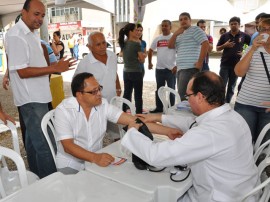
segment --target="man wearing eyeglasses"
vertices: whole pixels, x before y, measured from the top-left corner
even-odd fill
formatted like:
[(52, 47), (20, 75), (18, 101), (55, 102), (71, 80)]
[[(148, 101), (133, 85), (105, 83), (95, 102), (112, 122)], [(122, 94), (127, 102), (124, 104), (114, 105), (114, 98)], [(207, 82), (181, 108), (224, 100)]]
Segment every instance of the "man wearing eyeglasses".
[[(125, 125), (127, 125), (131, 122), (135, 122), (136, 117), (123, 112), (122, 110), (112, 105), (108, 104), (107, 100), (103, 98), (101, 92), (103, 88), (97, 81), (91, 73), (85, 73), (87, 72), (76, 75), (72, 80), (71, 87), (73, 96), (62, 101), (62, 103), (57, 106), (55, 113), (55, 124), (57, 148), (56, 165), (59, 171), (67, 174), (76, 173), (79, 171), (84, 169), (84, 162), (87, 161), (91, 162), (103, 167), (110, 165), (114, 161), (114, 157), (106, 153), (94, 153), (103, 147), (103, 138), (105, 134), (108, 120), (114, 123)], [(152, 132), (171, 135), (170, 134), (178, 136), (182, 133), (177, 129), (173, 129), (157, 125), (153, 127), (149, 124), (149, 128)]]
[[(89, 36), (87, 45), (89, 49), (89, 54), (84, 57), (80, 62), (74, 74), (74, 76), (78, 74), (83, 72), (87, 72), (92, 73), (99, 83), (103, 86), (103, 90), (102, 95), (108, 102), (115, 96), (121, 96), (121, 88), (117, 72), (117, 58), (116, 54), (109, 50), (107, 50), (107, 43), (104, 36), (102, 32), (92, 32)], [(117, 134), (119, 130), (115, 124), (108, 122), (107, 127), (107, 132), (111, 137), (112, 139), (117, 140), (121, 137)]]
[[(184, 135), (173, 140), (154, 143), (142, 135), (138, 130), (139, 125), (135, 123), (131, 123), (127, 132), (123, 138), (121, 144), (149, 164), (158, 167), (163, 167), (177, 165), (187, 165), (191, 170), (193, 185), (177, 202), (194, 202), (241, 201), (241, 197), (252, 190), (259, 183), (258, 170), (253, 159), (253, 149), (249, 127), (244, 119), (238, 113), (231, 109), (230, 104), (224, 104), (225, 91), (225, 87), (221, 77), (210, 71), (204, 71), (194, 75), (187, 85), (186, 96), (194, 114), (198, 116), (197, 118), (172, 115), (151, 114), (141, 115), (145, 122), (158, 122), (168, 126), (174, 126), (182, 130)], [(253, 202), (258, 201), (255, 194), (247, 200)]]
[(235, 75), (234, 70), (235, 66), (240, 59), (242, 55), (243, 48), (244, 44), (249, 45), (251, 38), (249, 35), (241, 31), (240, 30), (240, 18), (238, 17), (232, 17), (229, 21), (230, 28), (231, 30), (222, 35), (219, 40), (217, 44), (216, 49), (217, 51), (221, 51), (223, 50), (221, 59), (220, 70), (219, 74), (222, 78), (224, 82), (225, 86), (227, 85), (225, 100), (229, 104), (234, 94), (234, 91), (235, 87), (238, 77)]

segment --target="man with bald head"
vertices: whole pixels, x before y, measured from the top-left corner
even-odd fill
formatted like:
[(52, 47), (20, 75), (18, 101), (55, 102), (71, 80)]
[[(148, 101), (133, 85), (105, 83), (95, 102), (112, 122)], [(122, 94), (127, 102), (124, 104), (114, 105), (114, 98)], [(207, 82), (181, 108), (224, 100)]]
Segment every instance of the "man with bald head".
[[(84, 57), (82, 61), (80, 61), (76, 70), (74, 76), (80, 73), (85, 72), (92, 73), (100, 85), (103, 86), (103, 91), (102, 96), (109, 102), (115, 96), (121, 96), (121, 88), (117, 72), (117, 56), (111, 51), (107, 50), (107, 43), (104, 36), (102, 32), (92, 32), (89, 36), (87, 45), (90, 51), (90, 53)], [(109, 121), (108, 120), (107, 126), (108, 128), (107, 133), (111, 134), (112, 139), (118, 140), (120, 138), (118, 126)]]
[(107, 50), (107, 43), (104, 36), (102, 32), (92, 32), (89, 36), (87, 45), (90, 51), (90, 53), (81, 60), (74, 74), (74, 76), (80, 73), (85, 72), (92, 73), (96, 79), (99, 83), (99, 84), (103, 86), (103, 97), (107, 99), (108, 103), (116, 95), (121, 96), (121, 89), (120, 84), (117, 73), (117, 56), (111, 51)]
[[(138, 131), (139, 124), (131, 123), (127, 132), (123, 138), (121, 144), (149, 164), (155, 166), (159, 167), (179, 165), (187, 165), (191, 169), (193, 185), (178, 201), (189, 202), (205, 201), (209, 202), (220, 201), (241, 201), (241, 197), (253, 189), (259, 182), (258, 171), (253, 158), (253, 150), (250, 131), (248, 125), (242, 117), (231, 108), (229, 104), (224, 104), (225, 91), (225, 87), (221, 77), (210, 71), (203, 71), (195, 74), (191, 79), (188, 84), (185, 96), (188, 100), (193, 113), (198, 116), (196, 118), (170, 115), (153, 114), (141, 115), (145, 118), (144, 122), (162, 122), (163, 125), (177, 127), (183, 131), (183, 136), (173, 140), (154, 143)], [(258, 201), (256, 196), (251, 196), (248, 201)]]
[(25, 141), (25, 145), (29, 167), (31, 171), (38, 175), (41, 178), (46, 176), (56, 171), (56, 168), (49, 148), (41, 129), (41, 121), (44, 115), (49, 111), (48, 104), (52, 100), (49, 81), (49, 74), (56, 72), (63, 72), (68, 70), (74, 63), (71, 59), (65, 60), (65, 58), (61, 59), (58, 63), (51, 66), (47, 65), (41, 45), (38, 30), (41, 26), (46, 12), (45, 7), (41, 1), (37, 0), (26, 0), (21, 12), (22, 16), (20, 20), (6, 33), (5, 47), (8, 60), (8, 69), (10, 77), (10, 81), (15, 104), (18, 108), (26, 127)]

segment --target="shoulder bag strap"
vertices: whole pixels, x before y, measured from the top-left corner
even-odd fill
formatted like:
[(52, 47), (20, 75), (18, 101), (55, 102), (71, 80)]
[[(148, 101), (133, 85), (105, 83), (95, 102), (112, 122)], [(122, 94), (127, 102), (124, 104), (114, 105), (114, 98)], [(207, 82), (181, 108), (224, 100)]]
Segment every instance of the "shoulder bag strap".
[(269, 83), (270, 85), (270, 77), (269, 73), (265, 60), (264, 56), (262, 52), (260, 52), (261, 57), (263, 62), (266, 73), (267, 77), (268, 77)]

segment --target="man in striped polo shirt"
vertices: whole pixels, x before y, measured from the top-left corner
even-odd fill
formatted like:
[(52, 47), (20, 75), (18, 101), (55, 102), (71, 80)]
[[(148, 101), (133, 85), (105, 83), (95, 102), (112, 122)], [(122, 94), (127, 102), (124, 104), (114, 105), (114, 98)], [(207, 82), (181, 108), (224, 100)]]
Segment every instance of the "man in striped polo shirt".
[(185, 94), (188, 82), (194, 74), (200, 71), (203, 65), (204, 58), (206, 57), (208, 51), (209, 43), (207, 38), (204, 32), (199, 27), (195, 26), (191, 26), (191, 18), (189, 13), (185, 12), (181, 13), (179, 17), (180, 27), (177, 31), (175, 31), (168, 44), (168, 48), (175, 48), (177, 52), (176, 64), (177, 66), (177, 82), (178, 92), (181, 98), (181, 100), (185, 100)]

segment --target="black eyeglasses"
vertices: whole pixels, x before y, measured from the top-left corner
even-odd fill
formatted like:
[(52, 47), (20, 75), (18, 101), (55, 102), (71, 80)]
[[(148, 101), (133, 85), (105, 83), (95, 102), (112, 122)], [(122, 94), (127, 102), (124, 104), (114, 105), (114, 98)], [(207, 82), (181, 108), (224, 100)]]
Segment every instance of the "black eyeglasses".
[(86, 93), (94, 95), (97, 95), (97, 93), (102, 91), (103, 90), (103, 86), (100, 85), (98, 88), (98, 89), (90, 91), (81, 91), (82, 93)]
[(263, 28), (259, 28), (259, 32), (263, 32), (270, 31), (270, 27), (269, 29)]
[(188, 100), (191, 95), (195, 95), (197, 93), (190, 93), (192, 94), (188, 94), (184, 95), (185, 99)]

